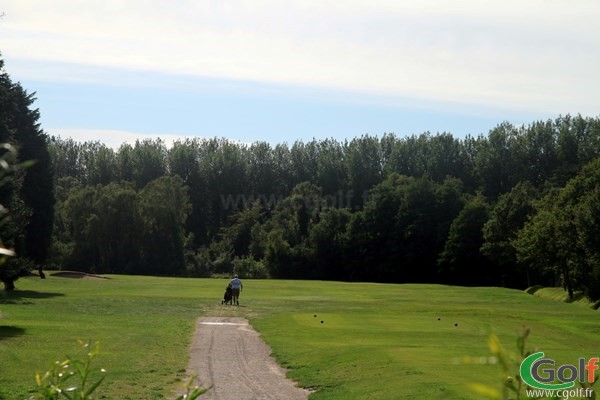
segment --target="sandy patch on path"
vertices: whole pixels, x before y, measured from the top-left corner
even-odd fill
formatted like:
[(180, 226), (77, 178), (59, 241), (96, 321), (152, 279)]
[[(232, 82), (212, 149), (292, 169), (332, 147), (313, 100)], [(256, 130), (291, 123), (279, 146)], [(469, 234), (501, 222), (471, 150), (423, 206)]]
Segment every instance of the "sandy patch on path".
[(306, 400), (310, 392), (295, 386), (294, 382), (285, 378), (285, 370), (279, 366), (271, 356), (271, 350), (264, 342), (256, 331), (251, 327), (246, 319), (233, 317), (206, 317), (197, 320), (195, 334), (190, 351), (190, 361), (187, 372), (188, 376), (196, 375), (203, 387), (212, 387), (200, 398), (215, 400), (239, 400), (262, 399), (285, 400)]

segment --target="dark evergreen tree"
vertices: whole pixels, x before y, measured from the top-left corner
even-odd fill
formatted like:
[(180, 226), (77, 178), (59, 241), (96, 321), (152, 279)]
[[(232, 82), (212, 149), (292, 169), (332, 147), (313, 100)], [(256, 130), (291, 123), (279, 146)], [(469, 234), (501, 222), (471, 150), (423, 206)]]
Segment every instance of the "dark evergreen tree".
[(21, 201), (28, 210), (28, 218), (22, 218), (19, 223), (23, 225), (15, 231), (23, 231), (22, 241), (14, 238), (15, 248), (18, 252), (17, 259), (21, 259), (25, 270), (32, 263), (38, 267), (40, 275), (44, 279), (42, 268), (48, 255), (51, 241), (54, 207), (53, 177), (47, 137), (41, 129), (38, 122), (40, 115), (38, 109), (31, 109), (35, 100), (34, 93), (30, 94), (17, 83), (13, 83), (3, 68), (4, 64), (0, 59), (0, 103), (2, 107), (0, 113), (0, 141), (11, 143), (18, 149), (18, 162), (22, 164), (27, 163), (27, 168), (22, 169), (17, 185), (6, 185), (3, 189), (2, 199), (14, 198), (17, 205)]

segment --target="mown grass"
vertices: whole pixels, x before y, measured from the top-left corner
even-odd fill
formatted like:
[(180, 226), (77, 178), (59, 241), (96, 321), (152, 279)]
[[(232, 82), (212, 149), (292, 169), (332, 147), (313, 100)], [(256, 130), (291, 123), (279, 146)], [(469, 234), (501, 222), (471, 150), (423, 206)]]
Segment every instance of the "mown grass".
[(475, 382), (498, 386), (500, 381), (498, 365), (463, 362), (464, 357), (480, 360), (488, 356), (487, 339), (492, 332), (498, 335), (507, 348), (513, 347), (518, 331), (525, 325), (533, 330), (528, 347), (539, 349), (558, 361), (574, 363), (577, 357), (598, 356), (598, 311), (538, 298), (519, 291), (496, 288), (465, 288), (434, 285), (394, 285), (308, 281), (245, 281), (240, 307), (220, 306), (220, 300), (227, 280), (111, 276), (111, 280), (82, 280), (51, 277), (44, 281), (32, 278), (19, 280), (17, 293), (0, 296), (0, 311), (4, 314), (0, 322), (0, 399), (25, 399), (35, 385), (34, 372), (48, 369), (53, 360), (78, 351), (77, 340), (101, 341), (101, 351), (96, 366), (109, 370), (97, 398), (138, 400), (170, 398), (183, 377), (188, 360), (188, 349), (196, 318), (202, 315), (247, 317), (272, 348), (277, 360), (288, 369), (290, 377), (315, 390), (310, 399), (477, 399), (465, 386)]
[[(108, 369), (108, 375), (101, 391), (109, 399), (162, 399), (173, 386), (174, 381), (182, 377), (186, 364), (187, 346), (195, 318), (202, 312), (200, 306), (210, 300), (203, 292), (202, 285), (196, 290), (191, 286), (174, 279), (161, 279), (141, 277), (116, 277), (112, 279), (95, 281), (51, 277), (44, 281), (32, 278), (18, 281), (19, 291), (0, 299), (0, 308), (4, 315), (0, 322), (0, 398), (23, 399), (35, 384), (33, 372), (46, 371), (54, 360), (79, 351), (77, 340), (92, 340), (101, 342), (101, 354), (98, 358), (98, 366)], [(3, 337), (3, 326), (21, 329), (20, 334)]]

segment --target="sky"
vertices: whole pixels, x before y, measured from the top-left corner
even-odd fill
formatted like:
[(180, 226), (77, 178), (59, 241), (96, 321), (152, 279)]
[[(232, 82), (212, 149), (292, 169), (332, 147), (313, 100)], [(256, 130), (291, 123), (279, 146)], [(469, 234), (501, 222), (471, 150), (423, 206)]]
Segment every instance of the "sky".
[(160, 137), (168, 142), (186, 137), (222, 137), (246, 143), (265, 141), (273, 144), (301, 140), (333, 138), (344, 141), (366, 134), (380, 136), (389, 132), (401, 137), (426, 132), (448, 132), (458, 137), (484, 134), (503, 121), (519, 125), (570, 114), (596, 117), (600, 116), (600, 2), (596, 0), (418, 0), (218, 0), (2, 0), (0, 12), (0, 51), (8, 74), (36, 96), (43, 129), (50, 134), (80, 140), (99, 140), (115, 148), (124, 141)]

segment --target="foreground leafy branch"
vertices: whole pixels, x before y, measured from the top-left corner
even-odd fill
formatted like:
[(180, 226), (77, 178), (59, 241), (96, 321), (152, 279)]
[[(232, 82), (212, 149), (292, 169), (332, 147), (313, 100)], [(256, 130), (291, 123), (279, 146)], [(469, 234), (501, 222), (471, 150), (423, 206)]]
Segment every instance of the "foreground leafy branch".
[[(61, 399), (76, 400), (82, 400), (91, 399), (91, 396), (104, 380), (106, 370), (100, 369), (101, 377), (92, 379), (91, 363), (98, 354), (99, 350), (99, 343), (97, 342), (92, 346), (90, 342), (81, 343), (87, 352), (84, 360), (80, 360), (74, 357), (68, 356), (62, 361), (56, 361), (51, 369), (43, 374), (36, 373), (36, 381), (39, 391), (37, 395), (30, 397), (30, 400), (57, 400)], [(90, 380), (94, 383), (89, 384)]]
[[(517, 338), (516, 342), (517, 354), (507, 351), (502, 345), (498, 337), (494, 334), (490, 335), (488, 342), (489, 349), (495, 359), (501, 367), (501, 390), (486, 385), (477, 383), (469, 385), (469, 389), (481, 398), (493, 400), (526, 400), (536, 399), (561, 400), (574, 399), (575, 397), (562, 397), (557, 394), (565, 392), (559, 390), (546, 392), (555, 392), (554, 396), (548, 397), (531, 397), (527, 395), (527, 390), (533, 389), (525, 383), (520, 374), (520, 366), (524, 359), (534, 353), (526, 349), (526, 342), (531, 330), (525, 328)], [(592, 400), (596, 400), (596, 395), (592, 388), (595, 383), (600, 379), (597, 374), (593, 383), (578, 383), (588, 397), (577, 397), (583, 399)], [(539, 393), (544, 391), (538, 391), (532, 390), (531, 393)]]

